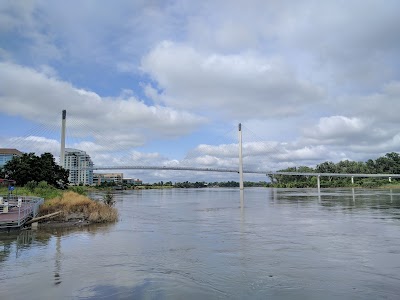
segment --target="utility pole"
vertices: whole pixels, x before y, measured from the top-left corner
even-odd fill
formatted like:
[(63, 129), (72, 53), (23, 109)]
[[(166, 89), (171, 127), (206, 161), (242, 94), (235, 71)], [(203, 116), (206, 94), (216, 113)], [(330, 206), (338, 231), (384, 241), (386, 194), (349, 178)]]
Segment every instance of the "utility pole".
[(63, 110), (62, 113), (62, 119), (61, 138), (61, 142), (60, 161), (60, 166), (64, 168), (65, 166), (65, 140), (66, 122), (66, 110)]
[(240, 122), (238, 127), (239, 141), (239, 167), (240, 185), (240, 190), (242, 190), (244, 189), (243, 176), (243, 166), (242, 149), (242, 135), (241, 124)]

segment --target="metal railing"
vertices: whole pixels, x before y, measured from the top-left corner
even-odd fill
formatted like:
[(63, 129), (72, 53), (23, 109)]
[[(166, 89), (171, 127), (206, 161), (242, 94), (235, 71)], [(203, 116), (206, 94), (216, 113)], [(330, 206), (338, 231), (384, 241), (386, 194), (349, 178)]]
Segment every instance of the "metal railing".
[[(2, 216), (0, 219), (0, 228), (20, 227), (27, 221), (31, 218), (33, 218), (38, 215), (40, 205), (44, 203), (44, 199), (39, 197), (29, 196), (5, 195), (0, 195), (0, 200), (2, 197), (2, 201), (0, 201), (0, 213)], [(5, 215), (11, 216), (8, 219)]]

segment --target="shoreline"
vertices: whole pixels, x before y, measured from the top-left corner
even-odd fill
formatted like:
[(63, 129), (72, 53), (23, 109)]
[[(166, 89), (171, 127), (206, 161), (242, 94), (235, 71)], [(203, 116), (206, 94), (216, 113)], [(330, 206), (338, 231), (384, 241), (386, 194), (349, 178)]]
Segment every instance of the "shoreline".
[(64, 221), (47, 221), (39, 223), (38, 222), (38, 227), (39, 229), (43, 228), (47, 229), (52, 228), (65, 228), (78, 227), (82, 227), (91, 225), (96, 224), (96, 223), (88, 221), (89, 220), (75, 219), (70, 219), (72, 220)]

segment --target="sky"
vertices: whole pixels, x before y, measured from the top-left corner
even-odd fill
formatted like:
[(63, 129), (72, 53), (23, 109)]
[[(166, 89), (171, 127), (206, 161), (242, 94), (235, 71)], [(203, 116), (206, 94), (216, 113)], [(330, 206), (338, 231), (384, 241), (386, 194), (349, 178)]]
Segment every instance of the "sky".
[[(236, 168), (238, 164), (238, 122), (243, 124), (243, 169), (268, 171), (303, 165), (313, 167), (325, 161), (338, 162), (342, 160), (364, 161), (377, 158), (389, 152), (400, 152), (400, 17), (400, 2), (396, 0), (345, 0), (331, 1), (309, 0), (231, 0), (195, 1), (185, 0), (118, 0), (114, 1), (96, 0), (47, 1), (43, 0), (3, 0), (0, 4), (0, 146), (38, 154), (50, 151), (58, 160), (60, 153), (61, 110), (67, 109), (67, 147), (86, 151), (97, 166), (128, 165), (187, 166), (214, 168)], [(172, 181), (216, 181), (239, 180), (238, 174), (190, 172), (124, 170), (124, 177), (140, 178), (145, 182)], [(262, 175), (245, 175), (245, 180), (262, 181), (267, 179)]]

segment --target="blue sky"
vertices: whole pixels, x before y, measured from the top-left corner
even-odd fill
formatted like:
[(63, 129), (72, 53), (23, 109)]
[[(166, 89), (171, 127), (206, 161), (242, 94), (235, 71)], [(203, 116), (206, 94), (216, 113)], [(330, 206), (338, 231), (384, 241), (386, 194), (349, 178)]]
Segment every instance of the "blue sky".
[[(67, 146), (87, 151), (97, 165), (126, 164), (185, 165), (203, 167), (231, 167), (237, 165), (237, 123), (244, 123), (244, 168), (274, 170), (297, 165), (313, 166), (324, 161), (356, 160), (363, 161), (400, 149), (399, 117), (400, 105), (400, 65), (398, 57), (400, 52), (400, 5), (398, 1), (269, 1), (265, 0), (229, 1), (57, 1), (32, 0), (28, 1), (0, 1), (0, 147), (16, 147), (24, 151), (51, 152), (58, 158), (60, 117), (62, 109), (67, 109)], [(140, 178), (147, 182), (173, 180), (237, 180), (237, 175), (140, 171), (129, 171), (124, 175)], [(244, 178), (251, 180), (265, 180), (263, 176)]]

